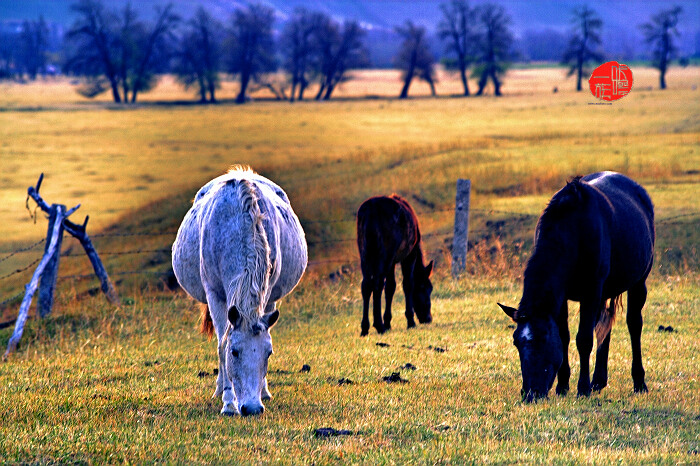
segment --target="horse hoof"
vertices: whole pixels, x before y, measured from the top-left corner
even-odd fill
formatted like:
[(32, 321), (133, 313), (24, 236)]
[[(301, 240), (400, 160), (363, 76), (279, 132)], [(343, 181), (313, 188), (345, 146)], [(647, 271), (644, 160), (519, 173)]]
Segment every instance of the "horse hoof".
[(591, 393), (590, 389), (587, 391), (578, 390), (577, 397), (582, 398), (586, 398), (590, 397)]
[(225, 405), (222, 409), (220, 413), (222, 416), (226, 416), (230, 417), (240, 415), (240, 414), (237, 408), (233, 405)]
[(384, 334), (386, 330), (387, 329), (382, 328), (378, 328), (376, 329), (378, 334)]
[(557, 395), (561, 396), (565, 396), (568, 394), (569, 388), (568, 386), (564, 387), (561, 387), (557, 386), (555, 391)]
[(368, 330), (362, 330), (360, 336), (363, 337), (368, 335)]
[(409, 322), (407, 325), (407, 329), (415, 328), (416, 326), (415, 322)]
[(591, 388), (592, 391), (595, 392), (599, 392), (608, 384), (606, 383), (594, 383)]
[(634, 390), (635, 393), (647, 393), (648, 391), (648, 389), (645, 383), (642, 383), (641, 386), (639, 386), (635, 385)]

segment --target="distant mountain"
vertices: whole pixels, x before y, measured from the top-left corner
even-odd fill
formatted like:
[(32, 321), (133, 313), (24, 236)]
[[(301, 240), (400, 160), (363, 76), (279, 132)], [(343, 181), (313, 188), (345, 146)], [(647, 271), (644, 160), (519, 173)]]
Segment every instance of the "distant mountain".
[[(700, 2), (693, 0), (670, 1), (664, 0), (631, 1), (627, 0), (558, 0), (494, 0), (494, 3), (502, 4), (511, 15), (513, 32), (518, 39), (533, 39), (518, 42), (520, 55), (525, 58), (542, 58), (542, 51), (537, 44), (548, 44), (546, 37), (555, 38), (566, 34), (570, 27), (571, 10), (584, 3), (596, 10), (603, 20), (603, 43), (608, 55), (623, 58), (638, 56), (644, 49), (638, 26), (648, 20), (652, 14), (675, 5), (682, 6), (683, 12), (679, 26), (681, 37), (679, 41), (682, 55), (700, 55), (698, 40), (700, 36)], [(438, 0), (262, 0), (277, 12), (279, 26), (298, 7), (323, 11), (338, 20), (352, 19), (360, 22), (367, 29), (371, 43), (373, 64), (383, 66), (391, 66), (391, 58), (399, 42), (392, 29), (409, 19), (434, 31), (441, 17)], [(0, 22), (15, 24), (24, 19), (35, 19), (40, 16), (62, 28), (68, 28), (74, 19), (70, 6), (75, 0), (0, 0)], [(249, 3), (244, 0), (171, 0), (177, 12), (185, 18), (191, 17), (198, 6), (202, 5), (216, 17), (225, 21), (235, 9)], [(145, 18), (151, 16), (155, 6), (165, 4), (168, 0), (140, 0), (131, 2)], [(129, 0), (109, 0), (104, 3), (116, 9)], [(471, 5), (484, 4), (486, 0), (472, 0)], [(435, 51), (441, 51), (441, 45), (434, 41)], [(561, 46), (555, 41), (553, 48)]]

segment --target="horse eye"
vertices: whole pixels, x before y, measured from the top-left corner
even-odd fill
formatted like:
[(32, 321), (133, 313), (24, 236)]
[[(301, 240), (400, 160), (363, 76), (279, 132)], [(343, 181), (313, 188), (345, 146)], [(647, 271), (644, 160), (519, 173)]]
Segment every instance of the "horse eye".
[(238, 358), (239, 356), (239, 352), (238, 350), (232, 349), (231, 352), (234, 357)]

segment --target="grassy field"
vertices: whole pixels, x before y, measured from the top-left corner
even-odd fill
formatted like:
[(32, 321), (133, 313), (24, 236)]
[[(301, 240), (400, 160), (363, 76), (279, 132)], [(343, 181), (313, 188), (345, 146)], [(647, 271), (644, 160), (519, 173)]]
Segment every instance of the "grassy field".
[[(26, 188), (45, 172), (41, 193), (47, 201), (82, 206), (72, 220), (91, 215), (89, 229), (122, 298), (118, 308), (94, 293), (96, 285), (74, 239), (65, 241), (55, 311), (47, 320), (30, 320), (18, 352), (0, 366), (0, 463), (28, 462), (361, 463), (697, 463), (700, 452), (700, 372), (697, 361), (700, 330), (700, 206), (696, 200), (700, 183), (700, 75), (697, 68), (672, 71), (668, 92), (651, 91), (657, 77), (649, 70), (636, 71), (634, 92), (611, 106), (596, 106), (590, 93), (573, 93), (559, 70), (513, 70), (503, 98), (357, 99), (356, 95), (390, 95), (397, 82), (390, 72), (367, 72), (343, 89), (345, 99), (322, 103), (255, 102), (247, 105), (188, 106), (165, 103), (190, 97), (166, 80), (141, 106), (128, 109), (81, 101), (65, 82), (0, 87), (0, 210), (4, 217), (0, 252), (0, 310), (3, 322), (17, 314), (18, 301), (6, 299), (21, 291), (32, 271), (13, 274), (40, 256), (42, 246), (8, 257), (8, 253), (43, 238), (47, 223), (40, 214), (35, 224), (25, 209)], [(642, 339), (649, 394), (632, 394), (629, 339), (623, 319), (613, 328), (609, 387), (588, 399), (555, 397), (533, 406), (519, 403), (519, 365), (509, 320), (494, 303), (518, 304), (522, 266), (530, 251), (535, 221), (551, 195), (572, 175), (603, 169), (617, 170), (633, 176), (648, 189), (656, 206), (658, 240)], [(271, 400), (262, 418), (220, 418), (220, 400), (209, 400), (214, 388), (215, 345), (197, 333), (198, 307), (180, 291), (173, 290), (167, 250), (197, 188), (235, 163), (247, 163), (285, 188), (307, 232), (312, 262), (302, 285), (281, 303), (282, 318), (273, 331), (275, 354), (270, 361)], [(393, 192), (406, 196), (418, 212), (429, 258), (437, 260), (432, 324), (407, 332), (399, 310), (391, 333), (359, 338), (360, 296), (352, 214), (367, 196)], [(455, 281), (448, 275), (455, 181), (459, 177), (472, 179), (471, 249), (467, 274)], [(317, 439), (313, 430), (323, 427), (351, 430), (352, 435)], [(573, 383), (578, 376), (578, 357), (573, 344), (569, 347)], [(443, 76), (438, 92), (455, 93), (456, 83)], [(12, 330), (0, 329), (0, 347), (4, 348)], [(382, 381), (396, 371), (406, 383)], [(577, 324), (576, 305), (572, 303), (572, 331)], [(403, 294), (398, 292), (395, 309), (403, 308)], [(674, 332), (658, 332), (659, 325), (674, 327)]]

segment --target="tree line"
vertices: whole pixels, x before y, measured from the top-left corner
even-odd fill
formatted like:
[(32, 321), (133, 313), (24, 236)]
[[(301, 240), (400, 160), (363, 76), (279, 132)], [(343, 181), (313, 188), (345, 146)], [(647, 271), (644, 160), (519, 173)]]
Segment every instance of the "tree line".
[[(262, 4), (251, 4), (237, 9), (224, 23), (201, 6), (187, 21), (176, 14), (172, 4), (156, 7), (152, 21), (143, 20), (130, 3), (120, 9), (111, 9), (101, 0), (79, 0), (70, 7), (77, 18), (64, 37), (62, 69), (64, 73), (82, 77), (79, 93), (90, 98), (109, 91), (115, 103), (135, 103), (140, 94), (152, 89), (161, 73), (173, 73), (186, 89), (195, 89), (200, 102), (215, 102), (223, 72), (232, 75), (241, 83), (236, 101), (242, 104), (253, 90), (267, 88), (280, 99), (292, 101), (308, 99), (307, 90), (314, 84), (315, 100), (329, 100), (339, 84), (351, 78), (349, 70), (371, 66), (365, 31), (354, 19), (341, 22), (322, 12), (297, 7), (277, 34), (274, 10)], [(511, 17), (504, 7), (490, 2), (471, 7), (466, 0), (452, 0), (439, 5), (442, 15), (435, 34), (445, 48), (442, 63), (446, 69), (459, 74), (464, 96), (472, 95), (468, 79), (475, 79), (479, 85), (474, 95), (482, 95), (490, 82), (496, 97), (500, 95), (504, 75), (515, 56)], [(35, 79), (47, 67), (48, 31), (45, 21), (41, 18), (36, 21), (25, 21), (17, 37), (0, 37), (0, 77)], [(437, 58), (431, 50), (430, 37), (426, 28), (408, 20), (394, 30), (402, 40), (393, 63), (403, 74), (399, 98), (406, 98), (414, 79), (426, 81), (435, 96)], [(593, 9), (585, 6), (572, 10), (569, 40), (561, 61), (569, 67), (569, 75), (575, 75), (577, 90), (582, 90), (582, 80), (589, 74), (588, 65), (603, 61), (601, 33), (603, 21)], [(677, 54), (678, 21), (682, 8), (674, 7), (660, 11), (640, 27), (653, 56), (653, 65), (660, 71), (660, 88), (665, 89), (665, 74), (670, 62)]]

